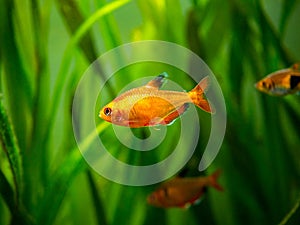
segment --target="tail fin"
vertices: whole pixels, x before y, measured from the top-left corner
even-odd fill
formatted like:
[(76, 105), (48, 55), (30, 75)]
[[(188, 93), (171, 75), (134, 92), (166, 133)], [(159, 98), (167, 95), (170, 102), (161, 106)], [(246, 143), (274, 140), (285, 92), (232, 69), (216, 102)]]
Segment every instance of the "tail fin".
[(210, 180), (210, 185), (216, 189), (220, 191), (223, 191), (224, 190), (222, 186), (219, 184), (218, 184), (217, 180), (221, 173), (221, 170), (219, 170), (215, 171), (212, 175), (209, 176)]
[(196, 87), (189, 92), (189, 96), (194, 104), (203, 110), (210, 113), (214, 113), (215, 112), (211, 105), (210, 105), (208, 101), (205, 97), (204, 92), (208, 89), (210, 81), (208, 76), (207, 76), (201, 80), (196, 86)]

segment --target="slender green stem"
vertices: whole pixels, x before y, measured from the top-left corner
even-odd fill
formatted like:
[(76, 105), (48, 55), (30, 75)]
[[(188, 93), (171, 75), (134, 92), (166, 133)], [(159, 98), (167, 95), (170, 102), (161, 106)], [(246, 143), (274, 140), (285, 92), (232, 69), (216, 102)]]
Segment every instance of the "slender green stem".
[(131, 1), (129, 0), (119, 0), (121, 1), (116, 1), (106, 5), (97, 11), (92, 15), (80, 26), (76, 32), (71, 38), (66, 48), (61, 65), (62, 65), (60, 69), (58, 77), (58, 81), (55, 88), (54, 95), (54, 102), (51, 108), (51, 115), (55, 116), (54, 110), (55, 112), (59, 103), (58, 101), (57, 101), (62, 93), (60, 90), (64, 83), (66, 83), (69, 66), (73, 57), (72, 56), (74, 52), (74, 49), (81, 39), (97, 20), (104, 16)]
[(279, 224), (280, 225), (285, 225), (291, 217), (297, 210), (299, 208), (300, 202), (300, 194), (299, 196), (293, 207), (287, 215), (286, 213), (286, 215)]
[(101, 198), (99, 195), (99, 191), (97, 188), (96, 184), (92, 175), (91, 171), (88, 171), (87, 174), (89, 185), (91, 192), (93, 201), (95, 208), (96, 215), (97, 221), (99, 225), (107, 225), (107, 221), (106, 217), (105, 212)]
[(6, 178), (2, 171), (0, 169), (0, 193), (2, 197), (9, 209), (12, 213), (15, 211), (15, 204), (14, 197), (13, 199), (14, 194), (13, 190)]
[(97, 20), (106, 15), (112, 12), (122, 6), (131, 1), (129, 0), (119, 0), (121, 1), (116, 1), (108, 4), (101, 8), (92, 15), (80, 26), (75, 34), (71, 38), (68, 44), (64, 53), (61, 65), (58, 76), (57, 75), (58, 79), (55, 86), (53, 99), (52, 103), (48, 112), (52, 112), (49, 115), (46, 126), (44, 126), (46, 130), (43, 136), (47, 138), (52, 129), (53, 122), (56, 116), (61, 98), (63, 92), (61, 91), (67, 83), (68, 79), (68, 70), (70, 69), (70, 65), (73, 58), (74, 50), (77, 45), (81, 39)]
[[(68, 157), (59, 167), (52, 175), (52, 180), (46, 190), (39, 207), (39, 212), (37, 216), (37, 220), (38, 224), (42, 223), (45, 225), (52, 224), (56, 216), (59, 211), (60, 206), (64, 198), (66, 192), (70, 186), (75, 177), (86, 169), (86, 165), (84, 164), (84, 160), (77, 146), (71, 150), (71, 152)], [(94, 140), (100, 134), (110, 124), (105, 122), (98, 125), (95, 130), (90, 133), (82, 142), (78, 144), (80, 147), (81, 152), (85, 152)]]

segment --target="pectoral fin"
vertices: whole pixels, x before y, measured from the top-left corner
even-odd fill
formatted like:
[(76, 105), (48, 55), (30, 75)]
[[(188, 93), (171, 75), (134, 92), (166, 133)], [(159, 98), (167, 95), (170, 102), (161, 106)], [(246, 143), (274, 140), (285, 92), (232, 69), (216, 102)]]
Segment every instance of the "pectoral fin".
[(155, 78), (148, 82), (145, 86), (146, 87), (154, 88), (158, 89), (164, 84), (166, 80), (165, 78), (168, 76), (166, 72), (163, 73), (159, 75)]

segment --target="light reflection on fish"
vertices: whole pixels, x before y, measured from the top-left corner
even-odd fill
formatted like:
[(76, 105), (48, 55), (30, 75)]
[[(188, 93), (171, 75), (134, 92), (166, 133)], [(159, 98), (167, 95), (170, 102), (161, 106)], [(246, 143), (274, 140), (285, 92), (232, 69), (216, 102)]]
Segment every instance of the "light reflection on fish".
[(190, 103), (194, 104), (206, 112), (212, 113), (213, 111), (204, 95), (205, 90), (209, 87), (209, 78), (208, 76), (202, 79), (196, 87), (189, 92), (183, 92), (164, 90), (159, 90), (165, 80), (167, 74), (163, 73), (152, 80), (142, 87), (134, 88), (122, 94), (101, 109), (99, 115), (103, 119), (116, 125), (127, 126), (133, 128), (161, 125), (166, 125), (170, 124), (187, 110)]
[(147, 200), (148, 204), (158, 207), (166, 208), (175, 207), (187, 208), (192, 205), (200, 201), (206, 191), (207, 187), (213, 187), (221, 192), (224, 189), (217, 183), (217, 179), (219, 176), (221, 171), (217, 169), (212, 175), (204, 177), (203, 176), (191, 178), (183, 178), (177, 177), (168, 181), (164, 183), (155, 191), (148, 196)]
[(300, 75), (299, 64), (294, 64), (292, 67), (276, 71), (272, 73), (256, 83), (255, 86), (259, 91), (275, 96), (284, 96), (289, 94), (300, 93)]

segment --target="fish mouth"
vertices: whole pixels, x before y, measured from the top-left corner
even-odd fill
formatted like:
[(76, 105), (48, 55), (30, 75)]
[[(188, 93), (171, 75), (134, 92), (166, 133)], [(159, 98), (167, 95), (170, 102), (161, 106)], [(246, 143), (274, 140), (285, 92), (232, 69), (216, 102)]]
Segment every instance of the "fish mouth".
[(148, 204), (156, 207), (163, 207), (163, 204), (160, 202), (156, 193), (153, 193), (149, 195), (146, 200)]
[(153, 196), (151, 195), (149, 195), (146, 200), (148, 204), (152, 202), (153, 200)]
[(101, 111), (100, 110), (98, 117), (99, 115), (99, 118), (103, 119), (103, 120), (111, 123), (111, 121), (110, 117), (108, 117)]
[(261, 85), (260, 87), (260, 83), (258, 82), (254, 84), (254, 87), (259, 91), (267, 93), (267, 92)]
[(154, 194), (150, 194), (147, 198), (146, 200), (148, 204), (153, 204), (153, 202), (154, 202), (156, 198)]
[(102, 119), (105, 120), (107, 120), (105, 116), (102, 112), (103, 111), (100, 111), (98, 116)]

